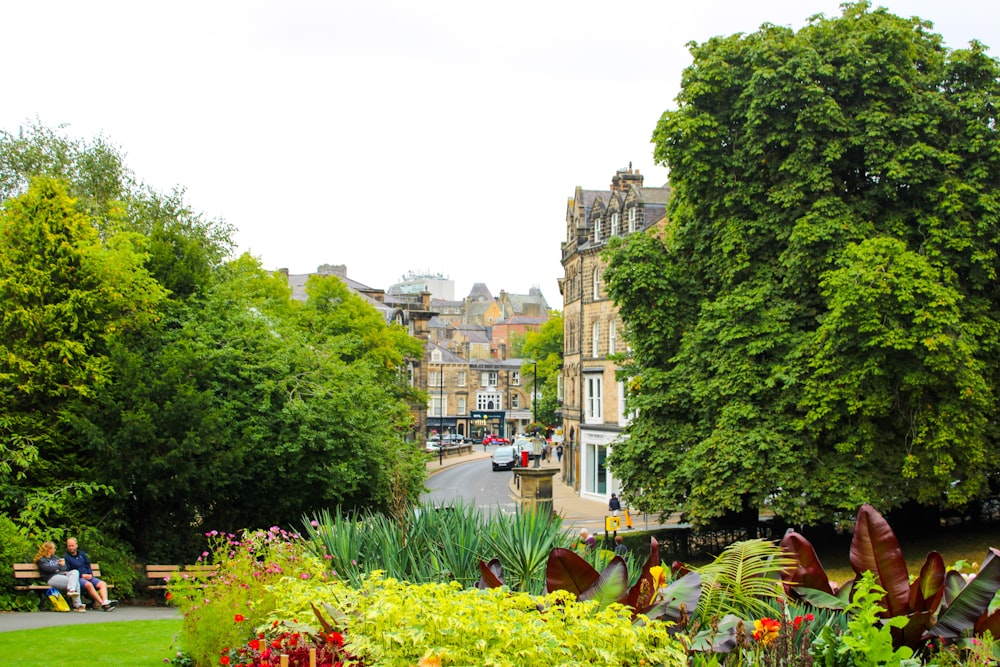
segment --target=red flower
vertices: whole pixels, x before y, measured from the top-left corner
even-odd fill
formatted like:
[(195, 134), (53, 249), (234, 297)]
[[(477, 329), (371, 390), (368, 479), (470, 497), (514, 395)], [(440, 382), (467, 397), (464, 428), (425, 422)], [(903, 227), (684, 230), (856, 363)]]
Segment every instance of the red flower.
[(340, 633), (336, 632), (331, 632), (327, 637), (327, 642), (335, 645), (339, 647), (344, 645), (344, 638)]
[(235, 614), (234, 617), (234, 621), (238, 623), (244, 621), (245, 617), (241, 614)]
[(230, 657), (227, 655), (225, 655), (220, 658), (220, 664), (225, 665), (229, 665), (230, 663)]
[(252, 650), (257, 651), (260, 649), (260, 640), (258, 639), (254, 639), (249, 642), (249, 646)]
[(165, 596), (165, 599), (168, 600), (172, 599), (172, 593), (168, 591)]

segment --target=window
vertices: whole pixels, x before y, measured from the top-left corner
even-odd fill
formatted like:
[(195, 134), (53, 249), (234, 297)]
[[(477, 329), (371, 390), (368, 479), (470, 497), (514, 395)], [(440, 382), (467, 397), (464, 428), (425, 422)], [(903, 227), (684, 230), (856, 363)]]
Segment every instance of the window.
[(443, 372), (440, 370), (433, 370), (429, 372), (429, 386), (438, 387), (443, 386)]
[(592, 339), (592, 354), (591, 356), (595, 358), (599, 356), (599, 335), (600, 323), (595, 321), (593, 324)]
[(457, 415), (465, 415), (467, 410), (466, 399), (465, 397), (457, 397)]
[(630, 233), (636, 231), (636, 208), (632, 207), (634, 208), (629, 209), (628, 230)]
[(415, 386), (414, 384), (415, 380), (414, 364), (410, 361), (407, 366), (408, 384), (411, 388)]
[(585, 411), (586, 423), (590, 424), (603, 423), (602, 376), (597, 374), (586, 377), (585, 382)]
[(619, 214), (616, 212), (611, 215), (610, 236), (617, 236), (619, 233)]
[(595, 268), (593, 272), (592, 283), (593, 281), (593, 300), (600, 300), (600, 294), (601, 272), (600, 268)]
[(511, 378), (511, 386), (520, 386), (520, 375), (519, 371), (512, 371), (510, 376)]
[(478, 392), (476, 398), (477, 410), (501, 410), (503, 405), (502, 400), (502, 393), (496, 392)]
[(442, 411), (442, 407), (446, 410), (446, 396), (432, 396), (430, 400), (429, 411), (429, 417), (441, 417), (446, 413)]
[(601, 243), (601, 218), (595, 218), (593, 222), (594, 226), (594, 243)]
[(557, 399), (561, 402), (564, 396), (563, 393), (563, 378), (562, 374), (557, 376)]
[(511, 393), (511, 409), (520, 409), (520, 396), (515, 393)]
[(610, 319), (608, 326), (608, 354), (611, 355), (615, 353), (616, 333), (616, 322), (614, 319)]
[(466, 370), (459, 370), (457, 373), (457, 386), (462, 387), (466, 386)]
[(481, 386), (488, 387), (496, 387), (498, 384), (498, 371), (482, 371), (481, 374)]

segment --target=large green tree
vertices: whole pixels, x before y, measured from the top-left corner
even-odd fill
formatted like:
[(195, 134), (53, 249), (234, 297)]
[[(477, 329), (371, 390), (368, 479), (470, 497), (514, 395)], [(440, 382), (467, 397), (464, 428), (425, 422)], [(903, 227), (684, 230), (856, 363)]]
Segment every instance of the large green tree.
[(842, 17), (815, 17), (799, 31), (767, 24), (754, 34), (719, 37), (691, 46), (693, 64), (685, 70), (677, 108), (663, 114), (654, 133), (656, 156), (672, 170), (668, 225), (661, 236), (642, 234), (612, 246), (606, 277), (627, 326), (631, 407), (639, 410), (626, 443), (616, 448), (610, 462), (634, 502), (656, 509), (682, 508), (696, 524), (766, 502), (793, 522), (829, 521), (867, 501), (887, 510), (912, 502), (943, 507), (960, 506), (986, 493), (988, 462), (998, 460), (997, 402), (1000, 302), (997, 282), (1000, 200), (1000, 143), (997, 132), (1000, 67), (979, 43), (951, 51), (921, 18), (905, 19), (858, 2), (844, 5)]
[[(15, 134), (0, 131), (0, 483), (0, 510), (39, 530), (51, 526), (77, 531), (93, 528), (128, 541), (140, 557), (187, 561), (197, 555), (202, 531), (296, 523), (304, 512), (335, 506), (397, 508), (418, 498), (425, 475), (422, 453), (403, 441), (411, 427), (407, 401), (414, 397), (405, 376), (405, 360), (422, 354), (419, 343), (332, 277), (310, 280), (307, 304), (293, 301), (286, 280), (264, 270), (252, 256), (231, 259), (231, 228), (188, 209), (179, 188), (164, 195), (144, 186), (127, 170), (121, 152), (102, 140), (83, 142), (36, 124)], [(108, 496), (77, 492), (105, 490)]]
[(108, 351), (116, 338), (155, 322), (164, 292), (143, 267), (140, 238), (120, 233), (103, 242), (86, 214), (79, 211), (61, 181), (39, 176), (25, 193), (5, 202), (0, 212), (0, 403), (4, 411), (0, 426), (0, 478), (25, 476), (29, 470), (33, 479), (46, 479), (59, 456), (71, 447), (67, 440), (64, 421), (67, 405), (94, 397), (113, 377)]
[(537, 378), (534, 364), (525, 364), (521, 370), (522, 376), (531, 377), (533, 390), (537, 390), (537, 421), (545, 426), (559, 423), (557, 412), (559, 404), (558, 391), (558, 384), (563, 362), (563, 315), (557, 311), (551, 311), (549, 319), (536, 331), (527, 331), (519, 355), (534, 360), (537, 365)]

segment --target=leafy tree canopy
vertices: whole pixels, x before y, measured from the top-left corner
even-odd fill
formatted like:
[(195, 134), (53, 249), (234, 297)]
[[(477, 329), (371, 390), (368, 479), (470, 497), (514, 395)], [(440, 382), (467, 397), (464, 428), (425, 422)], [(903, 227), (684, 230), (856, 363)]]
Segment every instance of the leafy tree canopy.
[(631, 407), (639, 410), (626, 443), (616, 448), (610, 462), (634, 503), (657, 509), (682, 508), (695, 524), (766, 501), (780, 514), (796, 522), (828, 521), (866, 501), (887, 510), (911, 501), (945, 507), (961, 506), (987, 492), (987, 462), (998, 460), (997, 407), (1000, 295), (997, 289), (1000, 152), (997, 131), (1000, 67), (977, 42), (962, 50), (947, 50), (926, 20), (901, 18), (863, 2), (845, 5), (839, 18), (814, 17), (801, 31), (766, 24), (758, 31), (691, 44), (693, 63), (685, 71), (676, 109), (663, 113), (654, 133), (656, 157), (671, 168), (670, 222), (661, 237), (643, 233), (611, 246), (606, 277), (627, 326)]
[(556, 412), (559, 404), (558, 393), (558, 379), (562, 373), (563, 355), (563, 318), (560, 312), (552, 311), (548, 320), (537, 331), (528, 331), (525, 335), (520, 355), (535, 360), (537, 364), (537, 377), (533, 376), (535, 369), (533, 364), (524, 364), (521, 370), (522, 376), (531, 377), (538, 392), (537, 416), (540, 423), (548, 425), (555, 424), (559, 421)]

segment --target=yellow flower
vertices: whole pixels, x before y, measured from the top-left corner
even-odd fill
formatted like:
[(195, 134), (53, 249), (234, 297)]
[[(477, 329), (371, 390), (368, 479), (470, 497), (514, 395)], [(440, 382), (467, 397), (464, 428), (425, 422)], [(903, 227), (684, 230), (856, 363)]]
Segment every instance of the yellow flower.
[(661, 566), (653, 566), (648, 569), (654, 581), (654, 590), (658, 590), (665, 585), (666, 581), (665, 569)]
[(421, 659), (418, 664), (418, 667), (441, 667), (442, 663), (440, 657), (432, 655), (426, 656)]
[(765, 618), (754, 621), (754, 631), (752, 635), (754, 639), (764, 645), (769, 644), (777, 638), (781, 625), (779, 621), (769, 618)]

